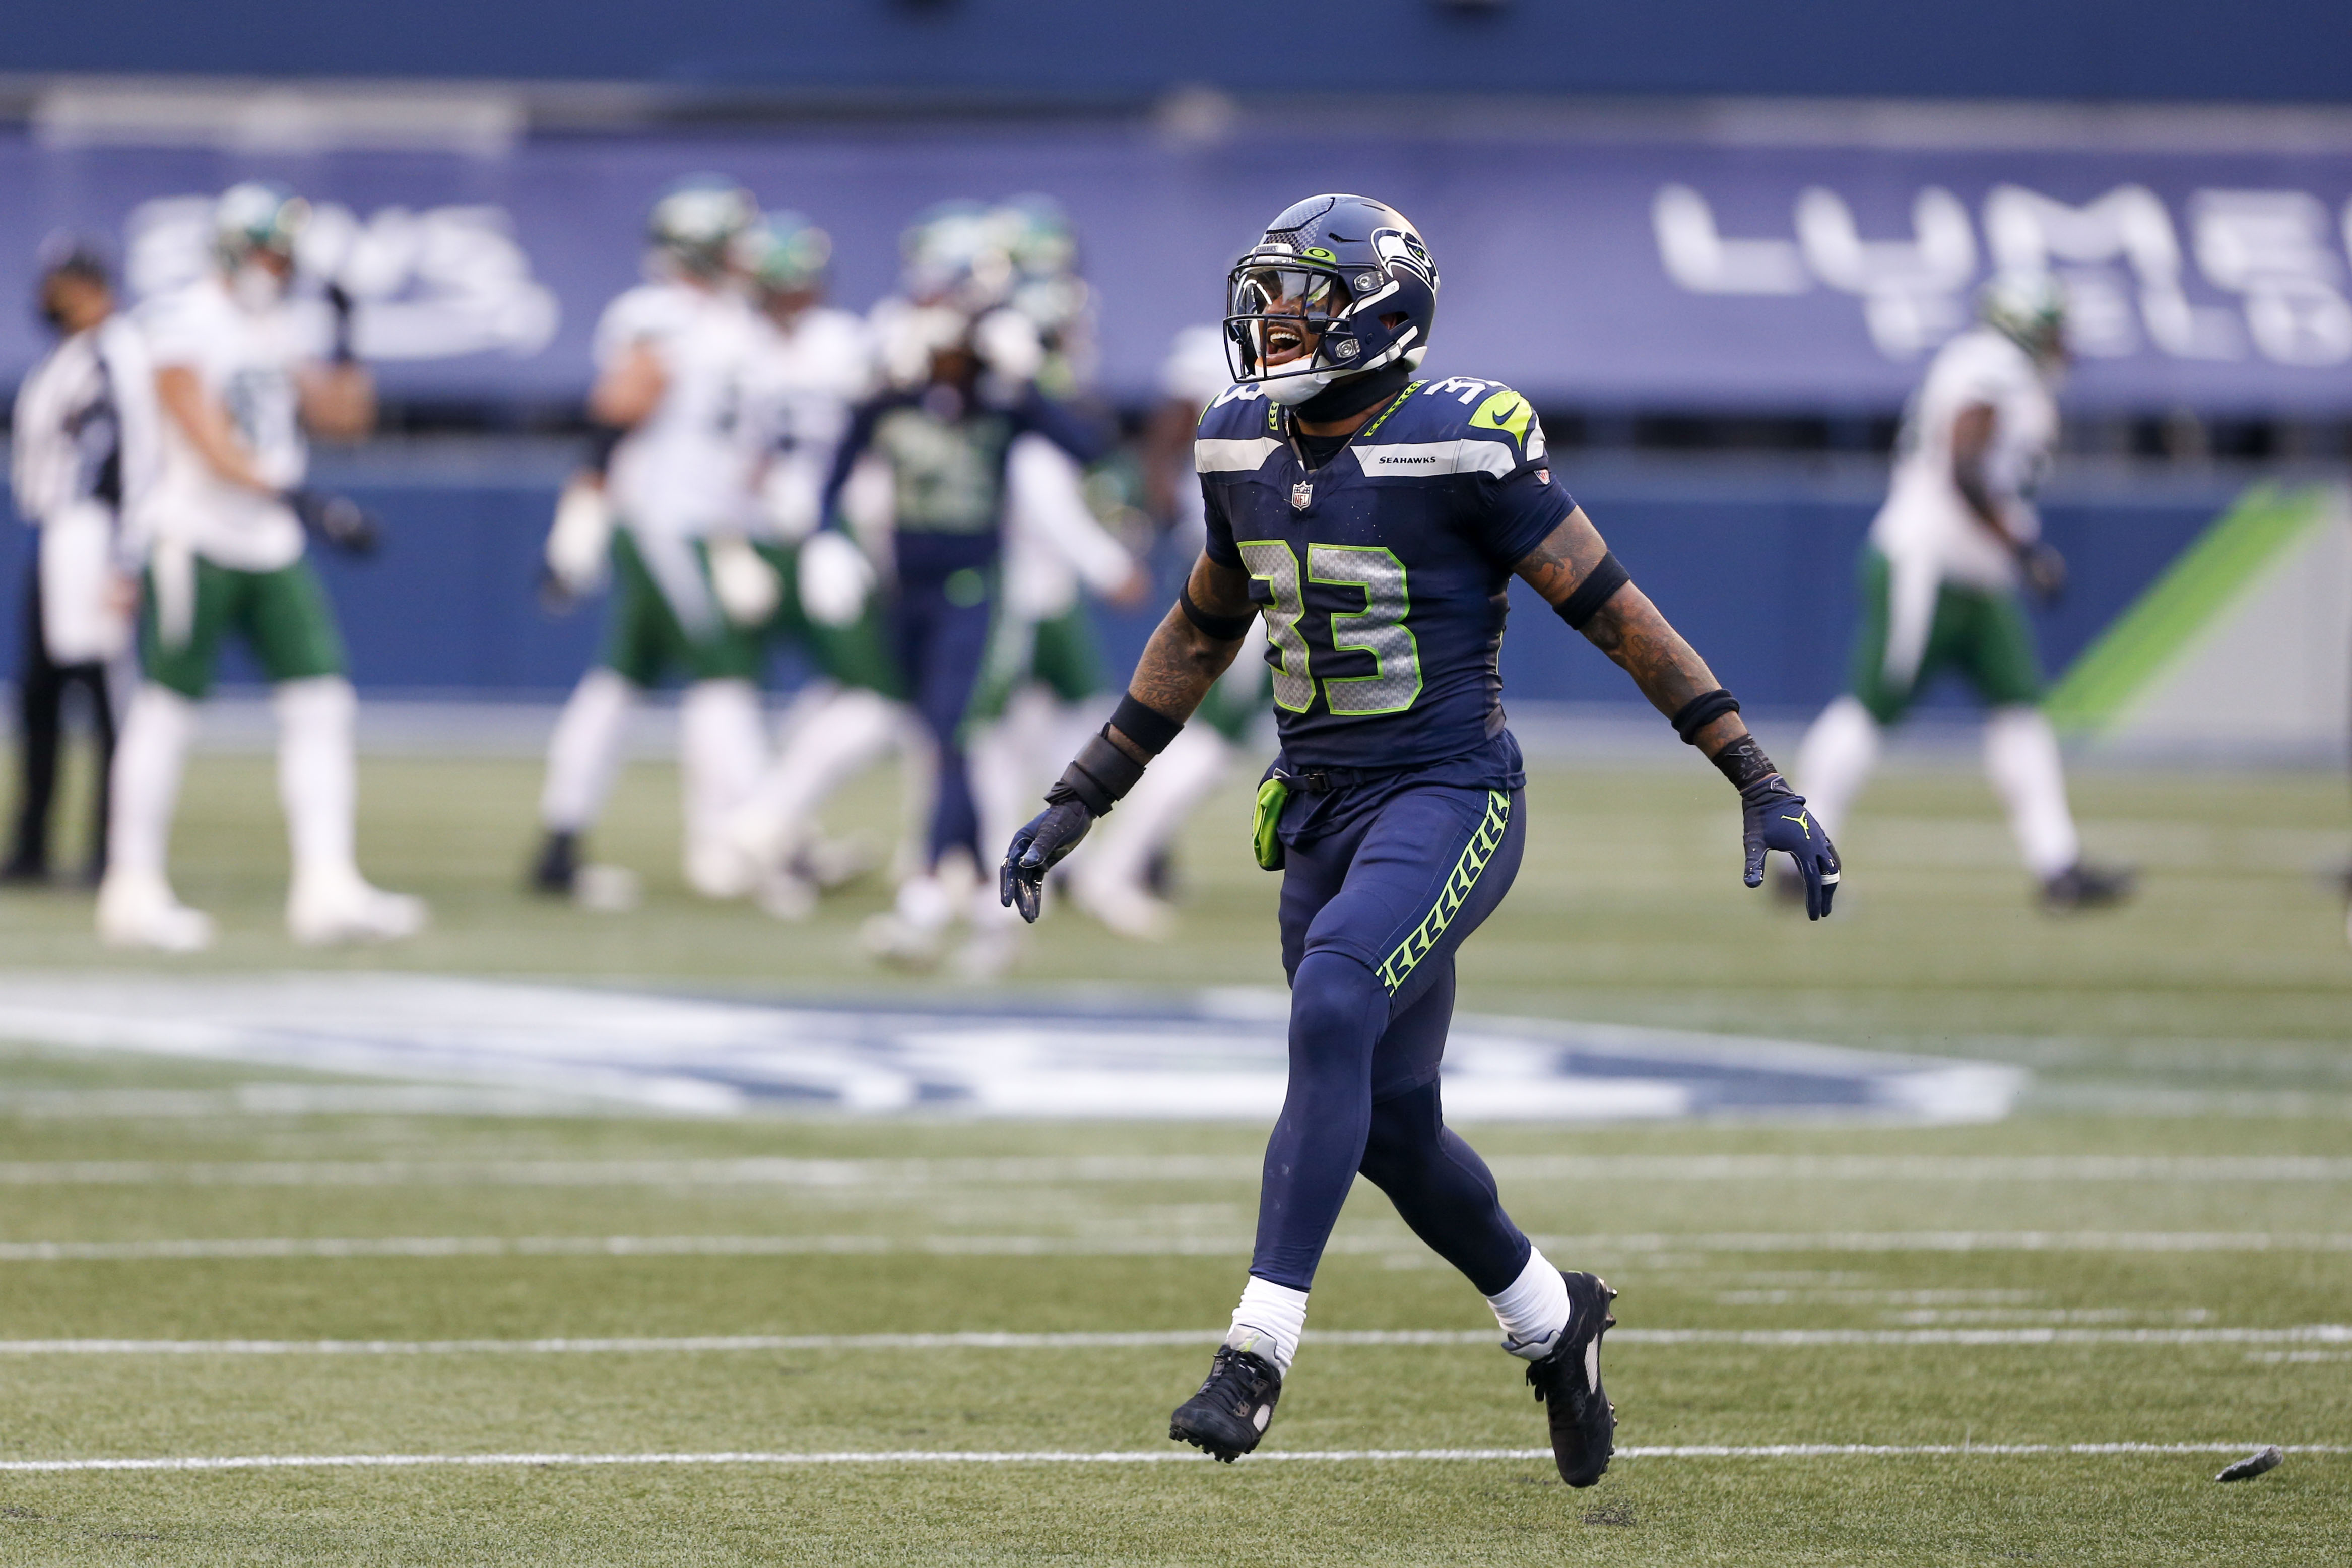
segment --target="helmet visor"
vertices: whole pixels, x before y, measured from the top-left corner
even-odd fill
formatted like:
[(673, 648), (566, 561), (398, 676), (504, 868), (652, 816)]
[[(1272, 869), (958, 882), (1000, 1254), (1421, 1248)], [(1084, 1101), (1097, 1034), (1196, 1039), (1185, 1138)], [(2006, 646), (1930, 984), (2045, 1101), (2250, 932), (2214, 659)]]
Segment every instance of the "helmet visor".
[(1252, 380), (1334, 368), (1322, 354), (1323, 340), (1329, 324), (1347, 313), (1353, 300), (1347, 284), (1337, 273), (1311, 268), (1244, 264), (1231, 274), (1226, 327), (1238, 377)]

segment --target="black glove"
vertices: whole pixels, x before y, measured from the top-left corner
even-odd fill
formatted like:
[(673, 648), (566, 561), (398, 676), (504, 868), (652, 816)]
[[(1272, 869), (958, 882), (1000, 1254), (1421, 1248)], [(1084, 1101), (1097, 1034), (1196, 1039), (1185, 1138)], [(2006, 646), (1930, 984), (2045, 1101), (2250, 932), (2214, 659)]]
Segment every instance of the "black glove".
[(1808, 919), (1818, 920), (1829, 914), (1841, 871), (1838, 854), (1822, 826), (1806, 808), (1805, 798), (1795, 793), (1777, 772), (1741, 789), (1746, 885), (1753, 889), (1762, 884), (1767, 851), (1779, 850), (1790, 854), (1804, 879)]
[(354, 501), (343, 496), (302, 489), (286, 491), (283, 498), (306, 530), (316, 534), (331, 546), (349, 554), (364, 557), (374, 552), (380, 542), (380, 531), (376, 521)]
[(354, 302), (350, 293), (339, 281), (330, 280), (325, 287), (325, 296), (333, 316), (333, 329), (331, 360), (336, 364), (351, 363), (355, 358), (352, 344), (352, 321)]
[(1003, 905), (1017, 909), (1024, 921), (1033, 923), (1039, 918), (1043, 882), (1047, 871), (1077, 847), (1091, 827), (1096, 816), (1082, 802), (1072, 795), (1050, 805), (1014, 834), (1000, 872), (1000, 895)]
[(2021, 547), (2018, 553), (2024, 583), (2039, 602), (2044, 605), (2054, 605), (2063, 595), (2067, 583), (2067, 568), (2063, 554), (2047, 543), (2037, 540)]
[(1047, 808), (1015, 833), (1000, 870), (1000, 899), (1003, 906), (1017, 909), (1025, 921), (1034, 923), (1039, 916), (1045, 875), (1081, 842), (1096, 818), (1108, 814), (1141, 776), (1145, 767), (1110, 740), (1108, 724), (1087, 743), (1045, 798)]

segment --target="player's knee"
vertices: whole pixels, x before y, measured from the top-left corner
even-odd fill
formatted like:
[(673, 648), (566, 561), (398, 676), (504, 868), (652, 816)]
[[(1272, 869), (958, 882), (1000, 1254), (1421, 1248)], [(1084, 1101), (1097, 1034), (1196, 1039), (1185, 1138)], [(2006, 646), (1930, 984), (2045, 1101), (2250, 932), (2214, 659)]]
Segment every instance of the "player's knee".
[(1293, 1076), (1305, 1072), (1361, 1080), (1368, 1095), (1370, 1053), (1388, 1020), (1387, 993), (1370, 970), (1357, 959), (1330, 952), (1311, 952), (1301, 961), (1293, 978), (1290, 1036)]

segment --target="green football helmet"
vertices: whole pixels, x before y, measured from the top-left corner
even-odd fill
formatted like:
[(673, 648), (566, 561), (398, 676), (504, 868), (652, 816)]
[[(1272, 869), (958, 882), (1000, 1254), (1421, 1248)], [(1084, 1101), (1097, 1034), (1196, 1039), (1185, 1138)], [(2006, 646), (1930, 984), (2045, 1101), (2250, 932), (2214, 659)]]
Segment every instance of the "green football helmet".
[(233, 272), (257, 253), (268, 253), (292, 261), (297, 242), (310, 217), (310, 204), (287, 187), (269, 182), (245, 182), (231, 187), (217, 199), (214, 214), (214, 251), (222, 269)]

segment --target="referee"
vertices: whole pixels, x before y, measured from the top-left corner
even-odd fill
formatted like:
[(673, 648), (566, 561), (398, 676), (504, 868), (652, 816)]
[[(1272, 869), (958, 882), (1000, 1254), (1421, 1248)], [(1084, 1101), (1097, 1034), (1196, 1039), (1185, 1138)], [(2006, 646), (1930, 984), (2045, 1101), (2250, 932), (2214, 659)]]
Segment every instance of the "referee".
[(106, 864), (108, 788), (117, 724), (109, 675), (127, 658), (135, 604), (139, 542), (131, 522), (158, 456), (152, 373), (142, 338), (128, 320), (116, 314), (108, 268), (100, 250), (89, 242), (55, 236), (41, 250), (37, 307), (60, 341), (21, 385), (15, 405), (12, 478), (17, 514), (37, 531), (35, 563), (27, 576), (17, 686), (22, 778), (14, 842), (0, 880), (40, 883), (49, 876), (48, 841), (65, 700), (74, 687), (86, 692), (99, 753), (90, 858), (82, 873), (94, 883)]

